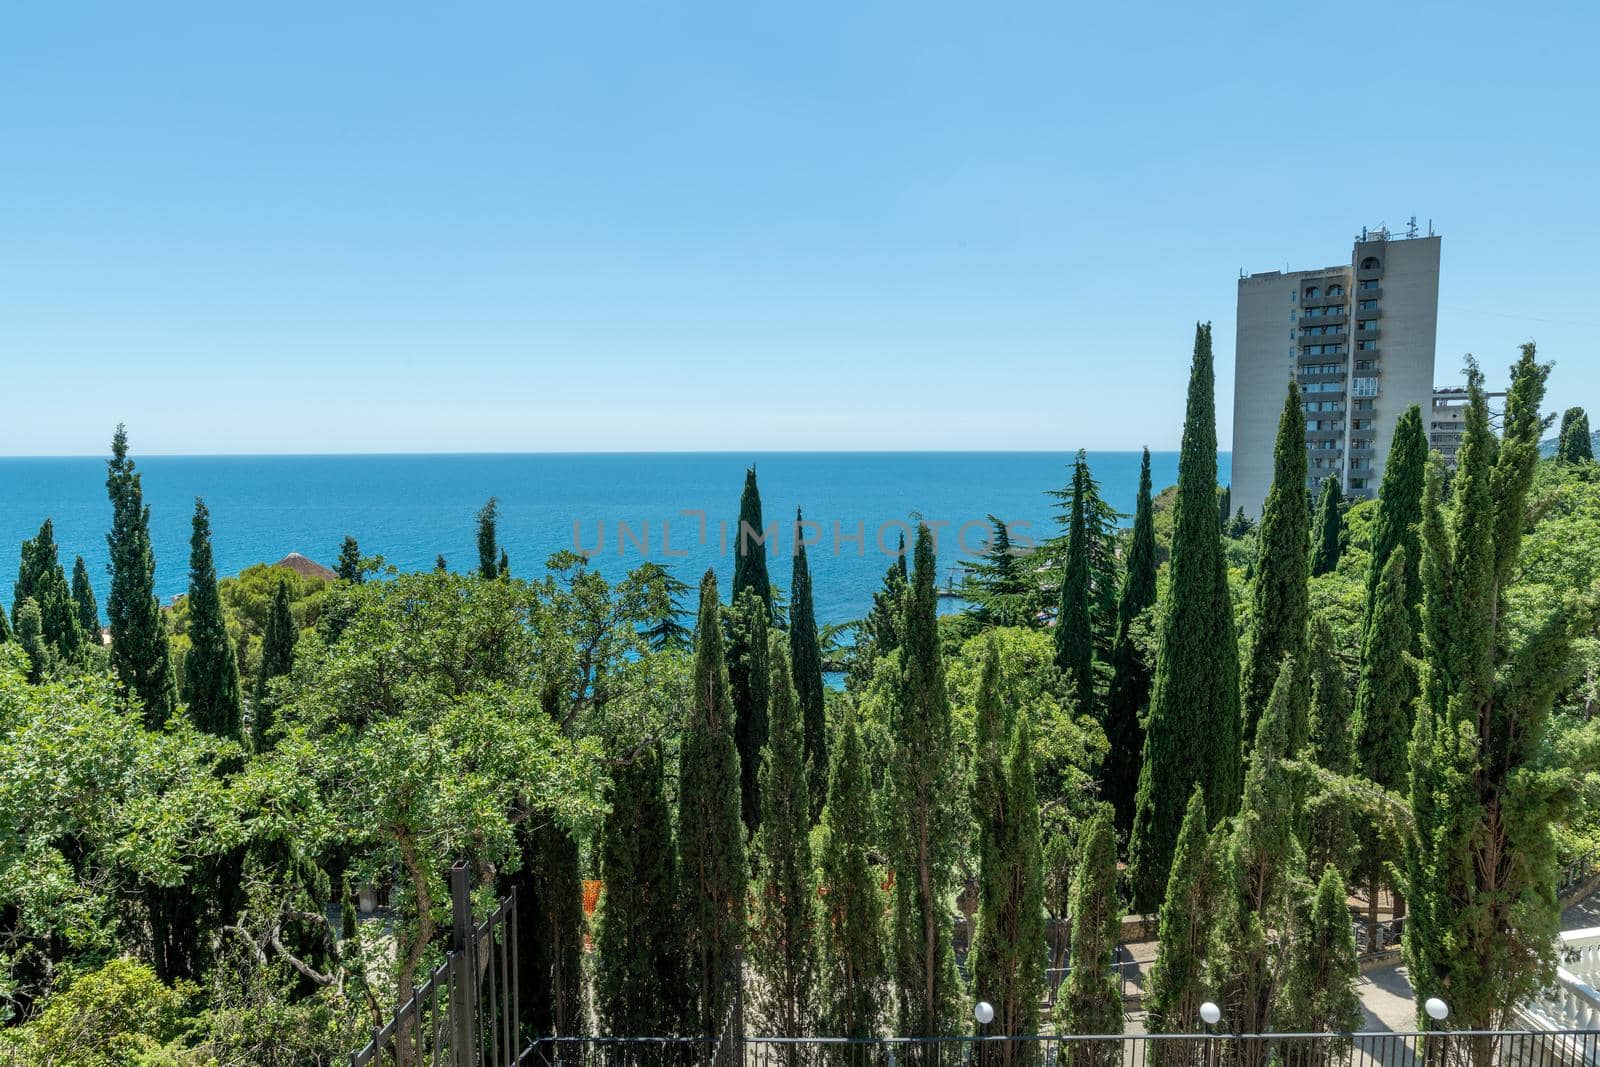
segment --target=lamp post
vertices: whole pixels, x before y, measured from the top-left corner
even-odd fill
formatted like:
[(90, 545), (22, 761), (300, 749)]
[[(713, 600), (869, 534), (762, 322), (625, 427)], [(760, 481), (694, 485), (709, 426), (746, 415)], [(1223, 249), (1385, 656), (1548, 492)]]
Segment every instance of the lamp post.
[(1448, 1061), (1447, 1050), (1445, 1046), (1447, 1031), (1442, 1031), (1439, 1025), (1448, 1018), (1449, 1008), (1445, 1001), (1437, 997), (1430, 997), (1423, 1004), (1424, 1011), (1429, 1020), (1428, 1030), (1430, 1034), (1440, 1031), (1439, 1052), (1436, 1056), (1434, 1049), (1435, 1042), (1430, 1037), (1427, 1041), (1428, 1048), (1427, 1057), (1428, 1064), (1432, 1065)]
[(990, 1058), (987, 1054), (985, 1039), (984, 1028), (992, 1022), (995, 1014), (993, 1006), (988, 1001), (980, 1000), (975, 1003), (973, 1010), (973, 1016), (978, 1026), (978, 1031), (976, 1045), (978, 1054), (973, 1058), (979, 1062), (988, 1062)]
[(1218, 1005), (1211, 1001), (1204, 1001), (1200, 1007), (1199, 1012), (1202, 1020), (1206, 1027), (1207, 1040), (1205, 1050), (1205, 1060), (1207, 1067), (1211, 1067), (1215, 1062), (1215, 1054), (1214, 1045), (1215, 1027), (1221, 1020), (1221, 1011)]

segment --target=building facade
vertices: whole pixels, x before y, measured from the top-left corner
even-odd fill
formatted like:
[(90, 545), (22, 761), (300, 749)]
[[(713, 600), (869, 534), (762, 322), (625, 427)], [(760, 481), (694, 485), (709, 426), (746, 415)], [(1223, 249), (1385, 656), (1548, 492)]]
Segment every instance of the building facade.
[(1405, 236), (1365, 229), (1355, 242), (1349, 264), (1311, 270), (1259, 273), (1240, 278), (1238, 287), (1231, 504), (1258, 518), (1271, 480), (1277, 426), (1289, 380), (1299, 381), (1305, 413), (1309, 488), (1316, 494), (1324, 478), (1338, 477), (1346, 495), (1362, 499), (1376, 495), (1397, 417), (1415, 403), (1426, 416), (1432, 411), (1441, 238), (1416, 235), (1414, 229)]
[[(1465, 417), (1469, 402), (1469, 393), (1465, 387), (1439, 387), (1434, 390), (1429, 431), (1430, 450), (1439, 452), (1449, 467), (1454, 469), (1465, 428)], [(1498, 426), (1505, 392), (1485, 392), (1491, 426)]]

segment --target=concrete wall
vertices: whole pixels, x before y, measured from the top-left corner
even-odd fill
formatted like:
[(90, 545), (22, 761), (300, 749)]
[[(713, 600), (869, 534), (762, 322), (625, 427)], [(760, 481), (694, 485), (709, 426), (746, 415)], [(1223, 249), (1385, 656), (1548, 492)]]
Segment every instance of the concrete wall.
[(1369, 254), (1383, 259), (1380, 331), (1378, 342), (1381, 376), (1374, 418), (1374, 465), (1369, 495), (1376, 495), (1398, 417), (1412, 404), (1420, 406), (1426, 430), (1430, 417), (1434, 382), (1440, 254), (1440, 237), (1431, 237), (1358, 244), (1353, 264), (1357, 266)]
[(1295, 333), (1300, 280), (1315, 272), (1270, 273), (1240, 279), (1238, 286), (1232, 455), (1232, 506), (1253, 517), (1259, 514), (1272, 478), (1272, 454), (1285, 391), (1295, 371)]

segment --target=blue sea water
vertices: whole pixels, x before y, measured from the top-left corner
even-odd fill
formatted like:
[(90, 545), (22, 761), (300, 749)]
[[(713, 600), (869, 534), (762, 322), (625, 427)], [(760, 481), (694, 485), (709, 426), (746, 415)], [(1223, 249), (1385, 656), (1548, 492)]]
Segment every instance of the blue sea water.
[[(756, 464), (766, 523), (781, 523), (770, 574), (788, 587), (795, 507), (804, 508), (818, 620), (835, 624), (863, 616), (902, 531), (921, 519), (941, 524), (940, 581), (943, 585), (963, 556), (981, 552), (991, 513), (1012, 525), (1014, 536), (1041, 538), (1057, 532), (1056, 512), (1046, 491), (1066, 483), (1071, 453), (829, 453), (462, 454), (331, 456), (138, 457), (157, 561), (157, 591), (164, 601), (185, 591), (192, 501), (202, 496), (211, 510), (217, 571), (224, 576), (295, 551), (331, 566), (344, 534), (357, 536), (364, 554), (378, 554), (402, 570), (430, 569), (441, 552), (452, 569), (467, 570), (476, 565), (475, 513), (490, 495), (500, 498), (500, 535), (515, 574), (530, 575), (557, 549), (588, 548), (602, 572), (615, 578), (646, 558), (669, 565), (687, 583), (713, 565), (727, 588), (744, 468)], [(0, 457), (0, 587), (7, 602), (21, 544), (50, 516), (66, 567), (83, 554), (103, 606), (108, 585), (105, 535), (110, 521), (103, 459)], [(1123, 512), (1133, 510), (1140, 458), (1137, 452), (1101, 452), (1088, 455), (1106, 501)], [(1154, 453), (1151, 464), (1156, 491), (1176, 480), (1177, 453)], [(1230, 456), (1219, 456), (1220, 482), (1228, 483)]]

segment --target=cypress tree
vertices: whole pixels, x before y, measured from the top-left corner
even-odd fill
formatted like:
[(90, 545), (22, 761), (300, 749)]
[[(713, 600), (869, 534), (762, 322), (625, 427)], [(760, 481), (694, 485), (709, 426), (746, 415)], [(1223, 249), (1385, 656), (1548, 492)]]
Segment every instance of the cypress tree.
[(497, 531), (498, 501), (496, 497), (490, 497), (476, 515), (477, 529), (476, 537), (479, 561), (478, 571), (480, 578), (493, 579), (499, 576), (497, 549)]
[(1593, 443), (1588, 416), (1582, 407), (1573, 407), (1566, 410), (1563, 416), (1558, 439), (1557, 457), (1561, 462), (1571, 463), (1590, 462), (1594, 460)]
[(360, 584), (364, 579), (364, 573), (361, 564), (361, 557), (357, 539), (347, 534), (342, 541), (335, 570), (338, 579), (354, 584)]
[[(1159, 912), (1157, 956), (1150, 973), (1146, 1002), (1148, 1033), (1196, 1033), (1202, 1025), (1198, 1009), (1210, 991), (1204, 971), (1221, 878), (1212, 841), (1202, 788), (1197, 784), (1191, 793), (1178, 837), (1168, 884)], [(1158, 1059), (1183, 1063), (1182, 1057), (1158, 1045), (1154, 1049)]]
[(141, 704), (146, 726), (159, 729), (177, 709), (176, 679), (171, 659), (166, 618), (154, 594), (155, 563), (149, 535), (149, 508), (143, 504), (140, 476), (128, 455), (126, 428), (119, 424), (114, 435), (106, 485), (113, 510), (113, 526), (107, 537), (112, 577), (106, 615), (112, 638), (111, 663), (123, 689)]
[(1012, 724), (1000, 695), (1000, 660), (998, 643), (991, 634), (987, 642), (975, 703), (972, 809), (978, 831), (977, 842), (980, 894), (985, 897), (1001, 884), (998, 876), (986, 872), (998, 871), (999, 858), (996, 851), (999, 824), (996, 820), (1003, 807), (1005, 796), (1005, 743), (1010, 734)]
[[(823, 665), (814, 611), (812, 583), (804, 544), (797, 538), (793, 566), (789, 612), (789, 636), (794, 682), (799, 700), (804, 731), (805, 758), (808, 771), (808, 788), (812, 806), (810, 816), (814, 823), (819, 817), (825, 796), (828, 764)], [(801, 522), (801, 512), (796, 510), (796, 530)]]
[[(1057, 1010), (1061, 1033), (1085, 1035), (1121, 1034), (1123, 1018), (1120, 982), (1109, 966), (1120, 936), (1122, 912), (1116, 893), (1117, 867), (1115, 832), (1109, 812), (1102, 808), (1085, 824), (1081, 832), (1072, 898), (1071, 966)], [(1070, 1062), (1096, 1065), (1113, 1063), (1120, 1059), (1120, 1047), (1096, 1048), (1087, 1046)]]
[(243, 708), (234, 644), (229, 634), (220, 597), (212, 551), (208, 509), (200, 498), (196, 498), (192, 527), (188, 599), (190, 648), (184, 660), (183, 695), (191, 719), (200, 729), (215, 736), (242, 741)]
[(34, 540), (22, 542), (18, 574), (13, 593), (13, 606), (18, 615), (13, 620), (20, 632), (20, 611), (26, 601), (33, 600), (40, 614), (41, 640), (49, 647), (52, 660), (76, 662), (82, 649), (84, 638), (77, 605), (72, 596), (53, 536), (53, 522), (47, 517)]
[(510, 578), (510, 571), (509, 560), (507, 552), (503, 547), (499, 552), (496, 575), (500, 579), (505, 580)]
[[(516, 887), (523, 918), (518, 924), (517, 953), (527, 992), (521, 999), (523, 1028), (537, 1035), (569, 1036), (585, 1032), (583, 1001), (582, 952), (583, 906), (578, 842), (564, 827), (551, 819), (530, 819), (517, 827), (522, 868), (504, 882)], [(664, 1014), (671, 1012), (669, 1001), (659, 1007)]]
[(708, 570), (702, 580), (696, 636), (693, 699), (680, 738), (679, 824), (678, 833), (683, 920), (688, 964), (688, 991), (693, 1000), (691, 1033), (708, 1036), (719, 1032), (737, 980), (736, 953), (744, 938), (747, 870), (740, 814), (738, 751), (734, 742), (732, 704), (724, 662), (717, 585), (714, 571)]
[[(1550, 979), (1560, 908), (1554, 895), (1556, 854), (1552, 831), (1577, 788), (1576, 773), (1549, 765), (1543, 744), (1552, 700), (1573, 672), (1572, 635), (1594, 627), (1597, 613), (1593, 597), (1552, 609), (1544, 623), (1520, 641), (1511, 634), (1505, 604), (1526, 523), (1526, 507), (1544, 424), (1538, 414), (1549, 366), (1537, 364), (1531, 342), (1512, 369), (1500, 442), (1490, 428), (1480, 373), (1469, 367), (1469, 400), (1451, 510), (1443, 509), (1441, 462), (1431, 463), (1425, 490), (1423, 561), (1426, 679), (1412, 740), (1410, 790), (1417, 830), (1407, 859), (1410, 914), (1405, 929), (1405, 954), (1418, 1001), (1437, 994), (1450, 1005), (1453, 1028), (1491, 1029), (1506, 1023), (1514, 1006)], [(1466, 1044), (1475, 1065), (1487, 1067), (1496, 1053), (1492, 1041), (1471, 1038)]]
[(1309, 572), (1312, 577), (1322, 576), (1336, 570), (1342, 552), (1344, 531), (1342, 490), (1337, 475), (1323, 478), (1313, 528), (1313, 546)]
[(731, 601), (736, 604), (745, 590), (751, 590), (763, 601), (768, 619), (774, 618), (770, 580), (767, 563), (767, 546), (768, 534), (763, 525), (761, 500), (757, 484), (755, 466), (747, 469), (741, 496), (738, 525), (735, 531), (735, 559)]
[(11, 640), (11, 633), (6, 613), (3, 608), (0, 608), (0, 644), (5, 644)]
[(1074, 465), (1073, 492), (1069, 524), (1068, 545), (1054, 634), (1056, 665), (1069, 685), (1078, 714), (1095, 715), (1097, 710), (1094, 689), (1094, 633), (1092, 619), (1093, 596), (1090, 551), (1089, 517), (1086, 512), (1087, 496), (1085, 489), (1088, 471), (1084, 453), (1080, 450)]
[(950, 1036), (956, 1029), (957, 978), (950, 938), (949, 891), (953, 881), (957, 820), (952, 804), (954, 797), (952, 727), (937, 625), (936, 564), (930, 530), (920, 523), (914, 551), (915, 567), (904, 601), (900, 630), (902, 657), (887, 797), (890, 863), (895, 875), (893, 925), (894, 975), (900, 1012), (898, 1031), (905, 1036)]
[[(775, 633), (770, 636), (771, 692), (769, 738), (761, 768), (761, 799), (763, 810), (758, 841), (761, 876), (752, 928), (753, 961), (760, 976), (759, 1000), (769, 1033), (783, 1037), (801, 1037), (811, 1030), (817, 1005), (817, 919), (816, 884), (810, 842), (811, 812), (802, 715), (790, 673), (789, 658), (782, 635)], [(784, 1059), (789, 1064), (799, 1063), (800, 1048), (790, 1046)]]
[(83, 557), (79, 555), (75, 559), (71, 588), (71, 595), (77, 611), (78, 621), (86, 642), (97, 647), (100, 643), (100, 624), (97, 602)]
[[(821, 894), (820, 943), (822, 1033), (856, 1039), (878, 1036), (887, 990), (887, 960), (883, 938), (884, 901), (871, 867), (870, 849), (876, 836), (871, 788), (854, 711), (847, 708), (831, 749), (827, 802), (824, 808), (820, 844)], [(847, 1052), (838, 1058), (848, 1063)]]
[(1231, 490), (1231, 486), (1220, 487), (1216, 490), (1219, 532), (1225, 535), (1230, 528), (1232, 517)]
[(1318, 765), (1339, 774), (1350, 774), (1355, 768), (1354, 738), (1350, 718), (1350, 702), (1345, 675), (1338, 661), (1333, 631), (1326, 618), (1319, 614), (1312, 617), (1309, 645), (1312, 697), (1309, 725), (1313, 761)]
[(54, 650), (44, 638), (42, 614), (36, 601), (30, 596), (16, 608), (17, 622), (16, 626), (17, 640), (27, 658), (28, 664), (27, 681), (38, 685), (54, 672), (55, 660)]
[(1130, 851), (1134, 908), (1148, 914), (1159, 904), (1171, 865), (1180, 813), (1196, 783), (1203, 786), (1212, 818), (1221, 818), (1236, 809), (1239, 797), (1241, 732), (1237, 643), (1221, 538), (1214, 515), (1217, 458), (1210, 326), (1197, 327), (1181, 454), (1171, 561), (1169, 599), (1163, 614)]
[(869, 641), (873, 657), (880, 658), (899, 648), (902, 599), (908, 584), (907, 553), (903, 532), (899, 539), (896, 557), (885, 572), (880, 589), (874, 593), (872, 606), (861, 629)]
[(761, 812), (759, 771), (762, 751), (768, 740), (770, 667), (769, 620), (766, 603), (751, 588), (738, 595), (728, 614), (726, 671), (732, 700), (734, 738), (740, 761), (741, 814), (748, 833), (753, 836), (759, 825)]
[(1143, 454), (1134, 522), (1128, 548), (1125, 575), (1118, 604), (1117, 623), (1112, 655), (1112, 676), (1107, 699), (1105, 726), (1109, 748), (1102, 775), (1102, 796), (1113, 806), (1118, 834), (1125, 837), (1132, 828), (1144, 738), (1141, 719), (1150, 696), (1151, 670), (1131, 634), (1134, 621), (1155, 604), (1157, 596), (1157, 568), (1151, 492), (1150, 456), (1147, 447)]
[[(1349, 917), (1345, 884), (1338, 871), (1331, 866), (1324, 868), (1312, 899), (1300, 902), (1290, 945), (1290, 955), (1274, 1016), (1281, 1030), (1311, 1033), (1346, 1033), (1356, 1030), (1362, 1022), (1360, 999), (1355, 987), (1360, 977), (1355, 941)], [(1307, 1059), (1308, 1048), (1300, 1048), (1301, 1056), (1285, 1057), (1290, 1062)]]
[(669, 802), (666, 796), (660, 743), (654, 743), (615, 766), (610, 811), (604, 822), (597, 846), (597, 861), (604, 886), (596, 942), (595, 984), (598, 1014), (606, 1033), (617, 1037), (678, 1034), (681, 1023), (681, 931), (677, 925), (678, 881)]
[(447, 562), (445, 557), (442, 553), (436, 555), (435, 564), (435, 571), (441, 573), (446, 572), (448, 568)]
[(269, 732), (272, 726), (273, 712), (269, 683), (274, 678), (287, 674), (292, 669), (294, 650), (299, 634), (290, 607), (289, 582), (281, 578), (274, 592), (273, 600), (263, 633), (260, 660), (252, 704), (252, 737), (256, 751), (263, 751), (270, 746)]
[[(1263, 505), (1252, 589), (1252, 608), (1245, 670), (1240, 698), (1246, 716), (1245, 739), (1253, 740), (1257, 721), (1272, 693), (1280, 665), (1289, 657), (1304, 666), (1308, 614), (1309, 518), (1305, 487), (1307, 469), (1304, 418), (1299, 387), (1291, 381), (1280, 418), (1274, 456), (1274, 478)], [(1299, 706), (1291, 714), (1303, 719), (1306, 688), (1302, 679), (1296, 679), (1289, 698)]]
[[(998, 1036), (1031, 1036), (1038, 1032), (1040, 1002), (1045, 988), (1041, 952), (1045, 939), (1039, 809), (1033, 768), (1029, 725), (1024, 719), (1015, 729), (1009, 750), (1000, 806), (988, 815), (994, 831), (993, 860), (984, 873), (985, 886), (974, 948), (973, 978), (976, 995), (991, 1002), (995, 1012), (993, 1023), (983, 1032)], [(1032, 1044), (1002, 1044), (991, 1060), (1005, 1065), (1032, 1061)], [(1113, 877), (1115, 872), (1114, 842), (1109, 842)]]
[[(1418, 613), (1422, 593), (1420, 573), (1420, 527), (1422, 519), (1422, 499), (1428, 455), (1428, 442), (1419, 407), (1413, 404), (1397, 420), (1379, 496), (1378, 510), (1373, 522), (1371, 556), (1367, 577), (1363, 635), (1369, 629), (1376, 606), (1376, 593), (1391, 554), (1399, 547), (1406, 549), (1405, 603), (1413, 634), (1421, 628)], [(1420, 647), (1415, 638), (1407, 647), (1420, 652)]]

